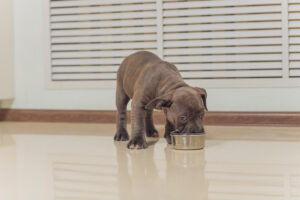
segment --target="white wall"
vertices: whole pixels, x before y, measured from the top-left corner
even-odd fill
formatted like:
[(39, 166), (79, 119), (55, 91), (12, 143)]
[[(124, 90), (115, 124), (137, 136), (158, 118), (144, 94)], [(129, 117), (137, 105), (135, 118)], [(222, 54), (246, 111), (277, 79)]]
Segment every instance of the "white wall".
[[(115, 109), (115, 91), (110, 89), (62, 90), (53, 90), (45, 89), (45, 64), (47, 61), (45, 55), (45, 40), (44, 35), (47, 30), (44, 30), (44, 9), (47, 9), (47, 0), (43, 1), (37, 0), (14, 0), (14, 4), (15, 58), (15, 74), (16, 82), (15, 84), (16, 96), (15, 100), (2, 102), (1, 105), (4, 108), (45, 109), (77, 109), (108, 110)], [(208, 89), (208, 106), (210, 111), (300, 111), (300, 88), (237, 88), (233, 89)]]
[(14, 11), (15, 55), (15, 76), (16, 80), (15, 87), (15, 99), (12, 103), (11, 101), (2, 102), (2, 107), (22, 108), (51, 109), (113, 109), (114, 91), (106, 90), (51, 90), (45, 89), (45, 64), (47, 61), (45, 55), (45, 32), (48, 30), (44, 30), (44, 10), (47, 9), (47, 4), (48, 0), (43, 1), (35, 0), (14, 0)]
[(0, 3), (0, 59), (0, 99), (8, 99), (13, 97), (13, 82), (14, 84), (13, 77), (13, 22), (12, 4), (11, 0), (1, 0)]

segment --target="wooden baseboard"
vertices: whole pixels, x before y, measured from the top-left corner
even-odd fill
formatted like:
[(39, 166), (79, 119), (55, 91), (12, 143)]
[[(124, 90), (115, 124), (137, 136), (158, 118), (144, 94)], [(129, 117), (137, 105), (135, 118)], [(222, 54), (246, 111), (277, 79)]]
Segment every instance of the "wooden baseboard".
[[(61, 122), (84, 123), (116, 123), (116, 111), (99, 111), (77, 110), (46, 110), (12, 109), (0, 109), (0, 121), (7, 121), (30, 122)], [(205, 119), (205, 125), (230, 125), (237, 126), (242, 125), (271, 126), (300, 126), (300, 112), (207, 112)], [(159, 124), (163, 124), (165, 120), (162, 112), (154, 112), (154, 119), (155, 123)], [(128, 117), (128, 121), (130, 124), (130, 117)], [(130, 111), (128, 112), (128, 116), (130, 116)]]

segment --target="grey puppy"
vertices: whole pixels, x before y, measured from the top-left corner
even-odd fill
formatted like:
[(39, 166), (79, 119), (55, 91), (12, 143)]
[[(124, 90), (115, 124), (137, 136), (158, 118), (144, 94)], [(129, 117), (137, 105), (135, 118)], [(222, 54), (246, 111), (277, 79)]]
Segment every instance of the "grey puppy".
[(146, 51), (140, 51), (126, 57), (121, 64), (118, 71), (117, 76), (116, 104), (118, 112), (117, 117), (117, 130), (113, 140), (118, 141), (125, 141), (130, 139), (126, 127), (126, 111), (129, 100), (132, 99), (131, 121), (132, 127), (131, 138), (127, 146), (129, 149), (142, 149), (148, 147), (144, 135), (145, 130), (148, 137), (158, 137), (158, 133), (153, 124), (152, 114), (154, 109), (158, 109), (163, 110), (166, 118), (165, 131), (164, 137), (166, 138), (168, 143), (170, 143), (170, 133), (175, 130), (181, 133), (189, 133), (204, 132), (203, 123), (204, 114), (207, 109), (206, 102), (207, 94), (204, 88), (192, 87), (185, 83), (176, 67), (172, 64), (162, 60), (154, 54)]

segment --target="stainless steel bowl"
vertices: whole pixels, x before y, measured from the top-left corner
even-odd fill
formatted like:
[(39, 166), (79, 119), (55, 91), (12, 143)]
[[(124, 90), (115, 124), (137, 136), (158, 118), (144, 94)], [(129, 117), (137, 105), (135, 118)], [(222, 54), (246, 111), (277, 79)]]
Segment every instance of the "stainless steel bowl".
[(171, 135), (171, 144), (174, 149), (183, 150), (196, 150), (203, 149), (205, 145), (205, 134), (203, 133), (187, 133), (183, 134), (173, 133)]

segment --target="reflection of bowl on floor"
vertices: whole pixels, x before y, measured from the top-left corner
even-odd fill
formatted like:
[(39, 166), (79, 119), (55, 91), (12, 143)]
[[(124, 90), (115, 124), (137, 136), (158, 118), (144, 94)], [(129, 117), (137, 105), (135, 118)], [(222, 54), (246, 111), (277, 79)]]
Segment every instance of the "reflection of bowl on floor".
[(187, 150), (196, 150), (203, 149), (205, 145), (205, 134), (203, 133), (186, 133), (182, 134), (176, 133), (172, 133), (171, 136), (171, 144), (174, 149)]

